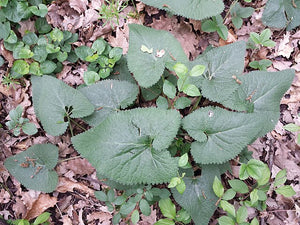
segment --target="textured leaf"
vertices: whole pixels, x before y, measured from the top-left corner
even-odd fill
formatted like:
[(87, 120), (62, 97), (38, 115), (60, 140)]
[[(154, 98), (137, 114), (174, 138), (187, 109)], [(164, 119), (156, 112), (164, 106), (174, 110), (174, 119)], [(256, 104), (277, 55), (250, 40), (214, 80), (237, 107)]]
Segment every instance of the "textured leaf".
[(58, 177), (55, 171), (53, 170), (57, 163), (58, 159), (58, 149), (55, 145), (49, 144), (38, 144), (29, 148), (25, 151), (13, 156), (7, 158), (4, 164), (11, 174), (18, 180), (27, 188), (40, 191), (47, 192), (51, 192), (55, 190), (58, 181)]
[[(178, 61), (183, 62), (187, 62), (188, 60), (179, 42), (169, 33), (165, 31), (152, 29), (141, 25), (133, 24), (128, 25), (130, 29), (129, 40), (128, 61), (128, 65), (129, 69), (133, 74), (140, 86), (147, 88), (153, 85), (158, 82), (160, 78), (164, 71), (165, 67), (171, 69), (175, 63), (174, 58)], [(153, 53), (150, 54), (141, 50), (141, 46), (143, 45), (150, 49), (153, 48)], [(156, 56), (157, 52), (162, 50), (166, 53), (161, 57)]]
[(65, 122), (66, 111), (68, 107), (71, 111), (70, 118), (79, 118), (87, 116), (93, 113), (94, 107), (82, 93), (77, 90), (70, 87), (63, 82), (57, 79), (50, 76), (46, 76), (40, 77), (32, 76), (31, 81), (32, 81), (34, 109), (36, 113), (42, 124), (45, 131), (51, 135), (56, 136), (60, 135), (65, 132), (69, 122)]
[(99, 171), (109, 178), (124, 184), (153, 183), (159, 183), (168, 182), (171, 178), (176, 176), (178, 168), (176, 159), (171, 157), (169, 152), (166, 150), (173, 140), (177, 133), (180, 123), (180, 115), (177, 111), (171, 110), (161, 110), (154, 108), (141, 108), (113, 114), (95, 128), (72, 138), (72, 142), (79, 153), (84, 157)]
[(173, 195), (175, 199), (191, 216), (193, 220), (196, 225), (205, 225), (209, 223), (210, 218), (213, 214), (217, 207), (215, 205), (218, 199), (214, 193), (212, 188), (214, 179), (215, 176), (219, 177), (224, 171), (220, 171), (220, 165), (218, 166), (211, 165), (207, 165), (202, 167), (202, 173), (200, 178), (183, 178), (186, 185), (186, 191), (182, 194), (178, 193), (175, 189), (172, 189)]
[(183, 16), (189, 18), (200, 20), (220, 14), (223, 11), (224, 7), (223, 1), (219, 0), (187, 0), (183, 1), (179, 0), (142, 0), (144, 3), (160, 9), (163, 9), (169, 11), (174, 14)]
[(201, 164), (216, 163), (221, 163), (233, 158), (242, 151), (244, 147), (252, 141), (255, 136), (256, 138), (259, 131), (258, 127), (262, 125), (257, 122), (257, 118), (248, 114), (228, 111), (224, 109), (211, 107), (204, 107), (206, 108), (201, 108), (183, 119), (183, 127), (197, 141), (192, 143), (191, 152), (196, 162)]
[(176, 217), (176, 208), (174, 204), (171, 200), (170, 198), (165, 198), (167, 199), (161, 199), (159, 202), (159, 207), (161, 211), (164, 216), (171, 219), (175, 219)]
[(102, 122), (108, 115), (117, 111), (121, 108), (123, 109), (127, 107), (133, 103), (136, 98), (138, 94), (138, 88), (136, 84), (133, 84), (126, 81), (110, 80), (104, 80), (93, 85), (79, 89), (80, 92), (88, 98), (90, 102), (94, 105), (95, 109), (94, 113), (83, 120), (87, 121), (91, 126), (96, 126)]
[(268, 0), (264, 10), (262, 20), (265, 25), (272, 27), (279, 28), (283, 28), (287, 25), (287, 30), (291, 30), (300, 25), (300, 0), (296, 0), (292, 1), (293, 0), (286, 1), (288, 0)]
[(28, 7), (28, 3), (15, 0), (10, 0), (5, 8), (1, 9), (8, 20), (12, 21), (13, 22), (18, 23), (23, 18), (24, 18), (27, 12), (26, 11)]

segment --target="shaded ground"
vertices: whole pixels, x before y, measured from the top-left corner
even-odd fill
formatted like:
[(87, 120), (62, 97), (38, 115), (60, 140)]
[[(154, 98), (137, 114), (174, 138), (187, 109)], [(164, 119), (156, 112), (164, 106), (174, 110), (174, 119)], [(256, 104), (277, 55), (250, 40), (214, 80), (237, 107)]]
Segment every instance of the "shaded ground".
[[(0, 181), (2, 185), (0, 192), (0, 214), (7, 218), (33, 218), (46, 210), (51, 212), (52, 224), (111, 224), (112, 213), (108, 211), (105, 205), (97, 200), (93, 195), (94, 191), (106, 188), (104, 184), (96, 178), (96, 172), (85, 159), (79, 158), (77, 153), (72, 146), (68, 132), (63, 136), (53, 137), (41, 131), (33, 136), (22, 135), (18, 137), (14, 137), (11, 132), (6, 130), (5, 127), (0, 129)], [(280, 120), (273, 131), (255, 141), (249, 148), (255, 157), (267, 163), (274, 175), (281, 169), (287, 168), (288, 184), (292, 185), (297, 193), (293, 198), (285, 198), (270, 192), (267, 202), (268, 210), (259, 215), (260, 224), (285, 224), (294, 225), (299, 224), (300, 198), (300, 146), (295, 143), (295, 134), (284, 130), (283, 125), (290, 123), (300, 124), (299, 114), (300, 110), (300, 29), (289, 32), (282, 30), (273, 30), (273, 39), (277, 44), (275, 48), (263, 48), (256, 52), (248, 52), (245, 63), (246, 70), (250, 70), (247, 63), (254, 58), (258, 60), (267, 58), (273, 61), (273, 65), (268, 70), (273, 71), (281, 70), (292, 67), (297, 71), (293, 84), (281, 101), (281, 115)], [(118, 26), (107, 25), (102, 27), (103, 22), (98, 19), (99, 1), (75, 0), (68, 1), (58, 1), (49, 5), (48, 21), (55, 27), (79, 33), (79, 40), (74, 45), (89, 45), (100, 36), (105, 38), (112, 46), (122, 47), (126, 54), (128, 47), (128, 23), (144, 24), (153, 28), (166, 30), (172, 33), (181, 43), (187, 55), (192, 59), (204, 51), (208, 45), (220, 46), (240, 40), (247, 40), (251, 31), (259, 33), (265, 28), (260, 21), (262, 10), (257, 10), (250, 19), (246, 20), (240, 30), (234, 30), (229, 17), (225, 22), (230, 29), (229, 38), (226, 42), (220, 39), (216, 33), (205, 34), (200, 30), (201, 22), (174, 16), (168, 17), (166, 13), (140, 3), (136, 4), (136, 9), (139, 13), (139, 17), (135, 18), (121, 19)], [(59, 175), (59, 184), (55, 192), (48, 194), (27, 190), (9, 174), (3, 165), (5, 158), (25, 150), (34, 144), (40, 143), (53, 143), (59, 147), (61, 161), (56, 168)], [(21, 84), (9, 89), (0, 84), (0, 118), (2, 126), (8, 118), (8, 112), (20, 103), (25, 109), (24, 116), (41, 128), (32, 108), (30, 81), (22, 79)], [(79, 63), (74, 66), (65, 62), (63, 71), (56, 76), (71, 85), (77, 86), (83, 82), (83, 73), (86, 69), (87, 65)], [(11, 53), (3, 49), (3, 43), (0, 43), (0, 52), (8, 63), (0, 68), (1, 77), (6, 73), (7, 66), (11, 66), (13, 61)], [(150, 217), (143, 217), (139, 224), (154, 224), (159, 215), (156, 205)], [(21, 23), (20, 32), (34, 29), (31, 21)], [(130, 12), (135, 13), (135, 9), (130, 5), (123, 11), (123, 17)], [(260, 8), (265, 2), (252, 3), (253, 8)], [(233, 175), (237, 177), (238, 168), (233, 164)], [(251, 215), (256, 216), (258, 212), (252, 211)], [(63, 160), (75, 157), (71, 160)], [(210, 224), (216, 224), (215, 220)], [(222, 211), (215, 214), (220, 215)]]

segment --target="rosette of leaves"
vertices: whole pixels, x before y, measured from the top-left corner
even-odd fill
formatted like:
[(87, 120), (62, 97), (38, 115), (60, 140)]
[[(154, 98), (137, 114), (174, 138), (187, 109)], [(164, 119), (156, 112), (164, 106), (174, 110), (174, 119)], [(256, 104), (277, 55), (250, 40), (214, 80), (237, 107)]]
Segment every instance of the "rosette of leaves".
[(276, 28), (282, 28), (286, 27), (287, 30), (291, 30), (295, 28), (300, 25), (300, 0), (288, 0), (290, 1), (282, 0), (268, 0), (265, 7), (262, 18), (263, 23), (268, 26)]
[(137, 184), (155, 184), (167, 182), (177, 174), (178, 167), (176, 158), (172, 158), (167, 149), (176, 135), (180, 125), (180, 114), (174, 110), (162, 110), (154, 108), (140, 108), (131, 110), (119, 112), (111, 115), (99, 125), (88, 131), (72, 138), (72, 142), (75, 148), (83, 157), (87, 158), (92, 165), (105, 176), (120, 183), (132, 185)]
[(93, 84), (101, 78), (103, 79), (108, 77), (112, 72), (115, 65), (121, 58), (123, 53), (122, 49), (117, 47), (113, 48), (103, 39), (101, 38), (95, 41), (92, 45), (91, 48), (87, 46), (81, 46), (76, 48), (75, 51), (76, 55), (83, 61), (90, 62), (88, 69), (84, 74), (84, 80), (87, 85)]
[(33, 100), (34, 109), (37, 116), (40, 120), (42, 124), (45, 131), (51, 135), (56, 136), (63, 134), (66, 130), (70, 122), (74, 118), (80, 118), (85, 117), (91, 115), (94, 111), (94, 107), (86, 97), (79, 91), (69, 86), (63, 82), (53, 77), (44, 75), (43, 77), (39, 77), (33, 76), (31, 79), (32, 84)]
[(25, 151), (18, 154), (10, 157), (5, 160), (4, 165), (13, 176), (21, 183), (27, 188), (34, 190), (46, 192), (50, 192), (54, 191), (57, 185), (58, 181), (58, 176), (54, 169), (58, 161), (58, 149), (55, 145), (49, 144), (38, 144), (29, 148)]
[(200, 20), (220, 14), (223, 10), (224, 9), (224, 5), (223, 1), (219, 0), (187, 0), (183, 1), (177, 0), (142, 0), (144, 3), (160, 9), (162, 9), (173, 14), (182, 16), (193, 19)]

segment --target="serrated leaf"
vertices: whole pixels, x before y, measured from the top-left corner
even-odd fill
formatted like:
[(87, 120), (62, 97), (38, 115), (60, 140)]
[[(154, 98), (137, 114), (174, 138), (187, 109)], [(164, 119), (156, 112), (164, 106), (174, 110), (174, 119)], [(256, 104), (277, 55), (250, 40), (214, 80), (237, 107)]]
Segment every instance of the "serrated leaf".
[(86, 121), (92, 126), (96, 126), (100, 124), (107, 116), (117, 111), (121, 108), (123, 109), (127, 107), (133, 103), (136, 98), (138, 94), (138, 88), (136, 84), (133, 84), (126, 81), (110, 80), (104, 80), (95, 84), (79, 89), (79, 90), (94, 106), (95, 110), (93, 114), (83, 119)]
[(260, 130), (256, 128), (261, 125), (255, 116), (252, 116), (247, 114), (234, 112), (230, 112), (224, 109), (211, 107), (205, 107), (197, 110), (183, 119), (183, 127), (197, 141), (192, 143), (191, 148), (191, 152), (196, 162), (201, 164), (218, 163), (224, 162), (233, 158), (242, 151), (244, 147), (252, 141), (257, 135)]
[(18, 60), (14, 61), (12, 69), (16, 72), (22, 75), (28, 74), (29, 72), (29, 65), (26, 61), (22, 60)]
[(281, 0), (268, 0), (264, 10), (262, 20), (265, 25), (272, 27), (279, 28), (283, 28), (287, 25), (287, 30), (291, 30), (300, 25), (300, 0), (289, 1)]
[(168, 109), (169, 106), (168, 101), (165, 97), (159, 96), (156, 101), (156, 106), (161, 109)]
[(296, 193), (292, 187), (287, 185), (283, 186), (282, 186), (276, 189), (275, 190), (276, 193), (279, 194), (283, 195), (285, 197), (291, 197), (295, 195)]
[(223, 11), (224, 7), (223, 1), (219, 0), (187, 0), (183, 1), (177, 0), (142, 0), (144, 3), (160, 9), (162, 9), (170, 12), (173, 14), (180, 15), (189, 18), (200, 20), (219, 14)]
[[(129, 48), (127, 57), (128, 59), (128, 65), (129, 69), (133, 74), (140, 86), (147, 88), (153, 85), (158, 82), (166, 67), (172, 70), (175, 63), (174, 58), (179, 61), (184, 63), (188, 61), (188, 60), (179, 42), (169, 33), (165, 31), (161, 30), (157, 30), (135, 24), (130, 24), (129, 27), (130, 31), (129, 36)], [(144, 45), (149, 49), (153, 48), (154, 52), (150, 54), (146, 52), (141, 51), (141, 46)], [(156, 57), (155, 54), (156, 50), (160, 51), (163, 49), (166, 53), (161, 57)]]
[(127, 201), (126, 203), (122, 205), (120, 209), (120, 213), (125, 216), (129, 215), (134, 209), (136, 205), (136, 203), (135, 202)]
[(1, 9), (8, 20), (13, 21), (11, 22), (17, 23), (21, 21), (21, 19), (25, 17), (27, 12), (26, 11), (28, 7), (28, 3), (15, 0), (9, 0), (7, 6)]
[(161, 199), (159, 202), (159, 207), (161, 211), (164, 216), (171, 219), (175, 219), (176, 217), (176, 208), (174, 204), (174, 202), (173, 204), (170, 198), (165, 198), (167, 199)]
[(182, 194), (178, 193), (175, 189), (172, 189), (173, 195), (177, 203), (185, 209), (191, 216), (193, 220), (196, 225), (201, 225), (208, 224), (210, 219), (217, 207), (215, 204), (219, 200), (214, 193), (212, 188), (215, 175), (219, 177), (222, 172), (222, 166), (209, 165), (205, 165), (202, 167), (201, 178), (191, 178), (187, 177), (183, 178), (186, 185), (186, 191)]
[(34, 110), (35, 110), (37, 116), (40, 120), (42, 124), (45, 131), (51, 135), (56, 136), (60, 135), (65, 132), (69, 122), (64, 122), (65, 117), (67, 108), (71, 109), (71, 118), (81, 118), (92, 114), (94, 110), (93, 106), (84, 95), (77, 90), (72, 88), (63, 82), (57, 79), (50, 76), (46, 76), (40, 77), (32, 76), (31, 81), (32, 81), (33, 97)]
[(104, 202), (108, 200), (107, 197), (107, 195), (102, 191), (95, 191), (94, 193), (96, 198), (99, 199), (99, 200)]
[(49, 144), (37, 144), (29, 148), (25, 151), (18, 154), (10, 157), (5, 160), (4, 164), (5, 166), (11, 174), (27, 188), (39, 191), (48, 192), (54, 191), (58, 182), (58, 176), (54, 169), (57, 163), (58, 159), (58, 149), (55, 145)]
[(97, 170), (102, 172), (111, 179), (124, 184), (157, 183), (168, 182), (171, 178), (176, 176), (178, 168), (176, 159), (171, 157), (167, 149), (176, 135), (180, 124), (180, 115), (177, 111), (171, 110), (162, 110), (154, 108), (141, 108), (117, 113), (111, 115), (99, 125), (93, 129), (72, 138), (72, 142), (78, 152), (90, 162)]

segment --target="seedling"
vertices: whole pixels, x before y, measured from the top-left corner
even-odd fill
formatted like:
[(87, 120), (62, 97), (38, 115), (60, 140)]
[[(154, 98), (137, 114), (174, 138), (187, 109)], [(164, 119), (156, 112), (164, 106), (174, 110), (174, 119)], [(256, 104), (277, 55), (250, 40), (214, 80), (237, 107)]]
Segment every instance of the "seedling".
[(263, 59), (264, 60), (254, 61), (250, 62), (249, 65), (251, 68), (258, 69), (262, 71), (266, 71), (268, 67), (270, 67), (272, 65), (272, 61), (271, 60)]
[(216, 15), (218, 16), (213, 16), (212, 19), (207, 20), (203, 22), (201, 27), (202, 31), (207, 32), (214, 32), (216, 31), (223, 40), (227, 40), (228, 35), (228, 31), (227, 27), (223, 24), (223, 19), (221, 15)]
[(266, 29), (262, 31), (261, 34), (259, 34), (252, 32), (250, 34), (250, 38), (248, 42), (249, 49), (250, 48), (254, 48), (252, 49), (260, 48), (262, 46), (269, 47), (273, 47), (277, 44), (274, 41), (270, 40), (271, 36), (271, 31), (270, 29)]

